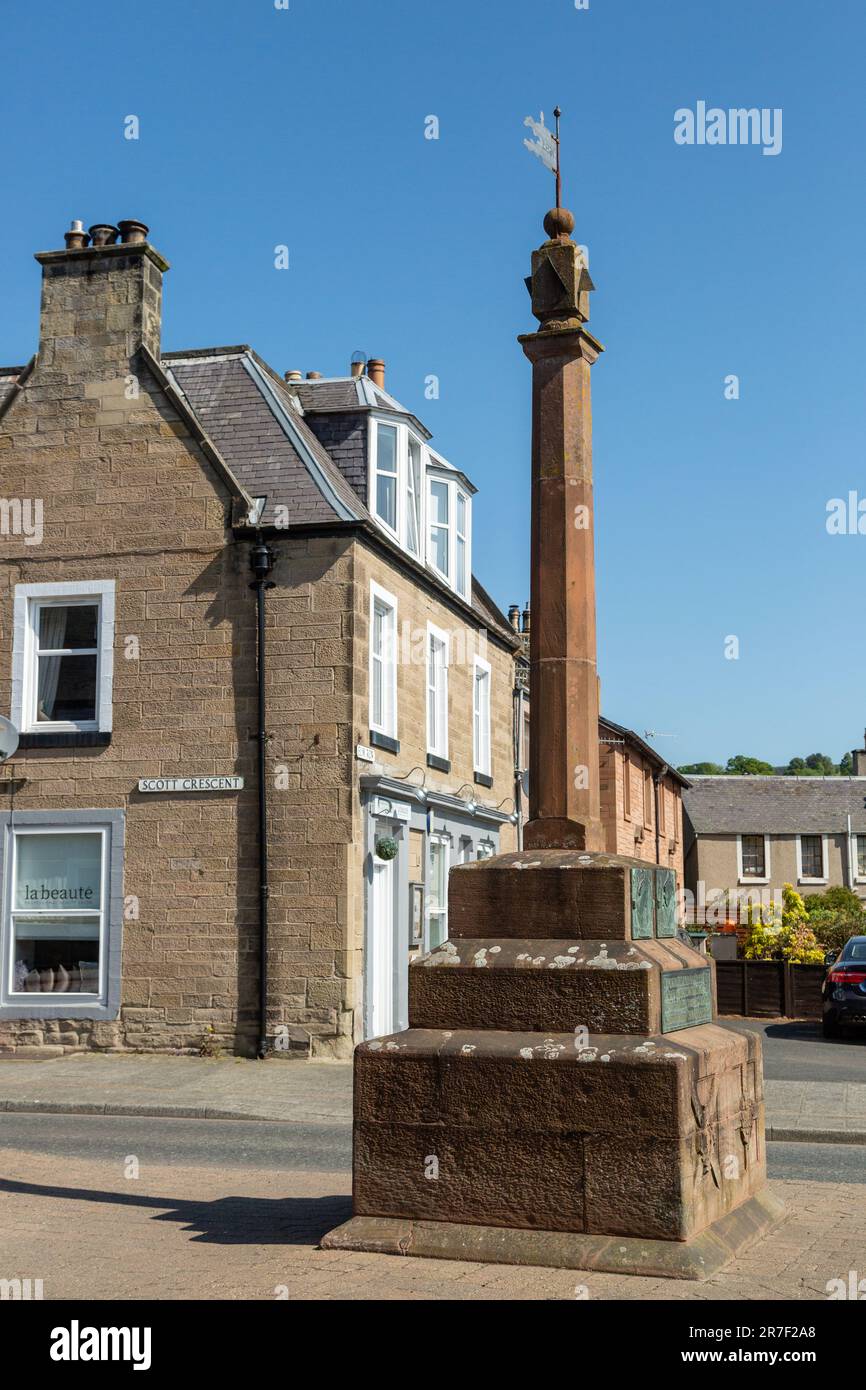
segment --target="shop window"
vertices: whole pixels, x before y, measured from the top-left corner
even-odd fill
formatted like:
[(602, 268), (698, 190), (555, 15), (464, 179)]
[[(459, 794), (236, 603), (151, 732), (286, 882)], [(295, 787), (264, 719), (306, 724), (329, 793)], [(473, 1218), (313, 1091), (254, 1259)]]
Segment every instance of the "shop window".
[(98, 813), (70, 813), (52, 825), (50, 813), (16, 813), (15, 818), (5, 817), (5, 855), (6, 867), (2, 1009), (25, 1017), (48, 1008), (50, 1016), (113, 1017), (117, 1006), (121, 918), (122, 811)]

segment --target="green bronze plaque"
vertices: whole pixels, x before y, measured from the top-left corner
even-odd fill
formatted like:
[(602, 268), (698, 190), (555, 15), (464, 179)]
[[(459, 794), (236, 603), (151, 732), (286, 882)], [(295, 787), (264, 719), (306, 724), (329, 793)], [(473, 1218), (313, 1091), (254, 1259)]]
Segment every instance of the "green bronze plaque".
[(632, 868), (631, 873), (631, 936), (633, 940), (653, 939), (654, 931), (653, 872), (650, 868)]
[(658, 869), (655, 876), (656, 916), (656, 934), (658, 938), (667, 938), (676, 937), (677, 930), (676, 878), (673, 869)]
[(712, 983), (710, 966), (661, 972), (661, 1029), (664, 1034), (712, 1022)]

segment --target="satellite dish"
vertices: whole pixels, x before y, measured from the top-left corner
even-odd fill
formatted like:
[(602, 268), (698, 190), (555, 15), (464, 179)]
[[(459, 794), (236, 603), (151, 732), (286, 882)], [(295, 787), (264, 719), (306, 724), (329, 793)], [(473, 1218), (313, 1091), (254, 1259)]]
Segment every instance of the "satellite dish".
[(19, 733), (12, 721), (0, 715), (0, 762), (4, 762), (14, 755), (19, 745)]

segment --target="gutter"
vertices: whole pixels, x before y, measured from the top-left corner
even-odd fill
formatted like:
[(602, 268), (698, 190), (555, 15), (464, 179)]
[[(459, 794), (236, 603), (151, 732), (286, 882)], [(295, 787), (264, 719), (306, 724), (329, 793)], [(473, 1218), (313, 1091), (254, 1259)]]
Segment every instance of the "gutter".
[(268, 833), (266, 689), (265, 593), (275, 586), (269, 578), (274, 562), (274, 552), (258, 537), (250, 552), (251, 569), (255, 577), (250, 586), (256, 593), (257, 625), (256, 661), (257, 689), (257, 767), (259, 870), (259, 1031), (257, 1055), (260, 1060), (266, 1058), (269, 1051), (267, 1028), (268, 980), (269, 877)]

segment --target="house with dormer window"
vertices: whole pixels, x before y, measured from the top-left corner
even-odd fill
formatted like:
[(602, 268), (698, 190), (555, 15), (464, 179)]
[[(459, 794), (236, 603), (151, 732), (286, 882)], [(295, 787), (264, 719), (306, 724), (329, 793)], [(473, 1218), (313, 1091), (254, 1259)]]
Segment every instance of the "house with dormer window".
[(405, 1027), (408, 961), (448, 936), (447, 874), (453, 864), (515, 847), (513, 718), (515, 632), (472, 573), (472, 528), (479, 515), (475, 488), (459, 464), (434, 448), (429, 427), (386, 389), (382, 362), (349, 363), (345, 375), (281, 372), (246, 345), (165, 351), (161, 340), (162, 286), (168, 265), (139, 221), (71, 227), (61, 248), (37, 254), (43, 280), (38, 350), (24, 364), (0, 369), (0, 474), (9, 518), (39, 515), (39, 526), (4, 526), (0, 542), (0, 709), (14, 724), (18, 747), (4, 768), (6, 800), (0, 812), (0, 1048), (199, 1050), (205, 1038), (239, 1052), (348, 1057), (356, 1039)]

